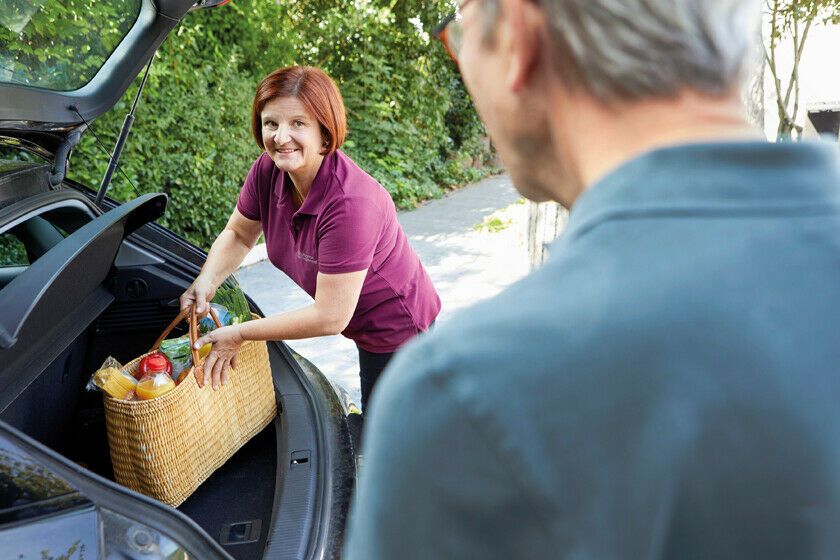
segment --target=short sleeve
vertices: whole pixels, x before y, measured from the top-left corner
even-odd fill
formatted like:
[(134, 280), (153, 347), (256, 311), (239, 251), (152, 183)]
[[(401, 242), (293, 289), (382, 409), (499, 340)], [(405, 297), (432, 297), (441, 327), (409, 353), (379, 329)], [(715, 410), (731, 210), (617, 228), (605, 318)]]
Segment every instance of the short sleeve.
[(346, 197), (338, 200), (323, 210), (318, 230), (318, 253), (319, 273), (337, 274), (361, 271), (370, 268), (383, 226), (384, 219), (375, 202), (363, 197)]
[(251, 166), (239, 195), (236, 207), (239, 212), (245, 217), (251, 220), (260, 221), (261, 217), (260, 193), (261, 165), (263, 156), (260, 156)]

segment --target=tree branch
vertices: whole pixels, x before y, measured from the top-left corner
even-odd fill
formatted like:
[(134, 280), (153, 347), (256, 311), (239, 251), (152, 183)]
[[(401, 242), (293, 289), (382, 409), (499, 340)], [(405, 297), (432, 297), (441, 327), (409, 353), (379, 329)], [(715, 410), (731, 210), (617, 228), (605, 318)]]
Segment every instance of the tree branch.
[(798, 61), (796, 56), (799, 52), (799, 33), (798, 18), (794, 15), (793, 24), (793, 49), (794, 59), (788, 84), (783, 103), (785, 107), (788, 107), (796, 73), (796, 69)]
[[(794, 106), (792, 112), (792, 119), (794, 122), (798, 113), (800, 95), (800, 89), (798, 69), (807, 36), (813, 20), (816, 16), (816, 7), (812, 12), (811, 17), (808, 21), (802, 35), (794, 66), (795, 80)], [(801, 137), (802, 127), (798, 126), (796, 128)]]
[(777, 39), (779, 33), (778, 20), (779, 16), (780, 0), (773, 0), (771, 11), (771, 27), (769, 64), (773, 78), (774, 87), (776, 94), (776, 101), (779, 124), (777, 130), (777, 139), (783, 136), (786, 132), (790, 119), (787, 113), (787, 109), (786, 105), (782, 103), (782, 88), (781, 81), (777, 72), (776, 55)]

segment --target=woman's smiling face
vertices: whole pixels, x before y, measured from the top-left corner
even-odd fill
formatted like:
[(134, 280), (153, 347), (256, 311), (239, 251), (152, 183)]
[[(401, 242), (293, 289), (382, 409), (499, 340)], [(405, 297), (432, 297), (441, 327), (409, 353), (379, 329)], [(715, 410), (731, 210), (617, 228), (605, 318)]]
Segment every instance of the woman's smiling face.
[(261, 112), (262, 136), (265, 149), (279, 170), (294, 174), (305, 174), (313, 169), (317, 171), (323, 159), (324, 141), (318, 121), (296, 97), (280, 97), (268, 101)]

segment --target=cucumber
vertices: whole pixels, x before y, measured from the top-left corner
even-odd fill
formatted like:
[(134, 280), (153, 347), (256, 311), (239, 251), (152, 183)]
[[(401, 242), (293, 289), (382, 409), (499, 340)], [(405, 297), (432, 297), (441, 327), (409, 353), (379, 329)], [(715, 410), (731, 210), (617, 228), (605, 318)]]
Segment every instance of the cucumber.
[(233, 317), (233, 322), (237, 324), (251, 319), (251, 312), (244, 294), (235, 277), (232, 274), (216, 291), (216, 293), (212, 301), (226, 307)]

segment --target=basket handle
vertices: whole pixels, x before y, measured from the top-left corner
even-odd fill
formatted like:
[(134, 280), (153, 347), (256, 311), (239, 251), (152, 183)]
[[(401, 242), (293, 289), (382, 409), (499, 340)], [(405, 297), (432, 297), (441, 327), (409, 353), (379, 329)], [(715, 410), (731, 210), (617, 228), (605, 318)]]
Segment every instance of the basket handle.
[[(194, 365), (198, 365), (198, 350), (194, 346), (199, 337), (198, 321), (194, 306), (190, 306), (182, 309), (179, 313), (165, 329), (153, 345), (150, 352), (157, 351), (161, 344), (176, 326), (183, 320), (188, 320), (190, 347)], [(208, 305), (210, 314), (217, 327), (221, 329), (222, 325), (213, 307)]]

